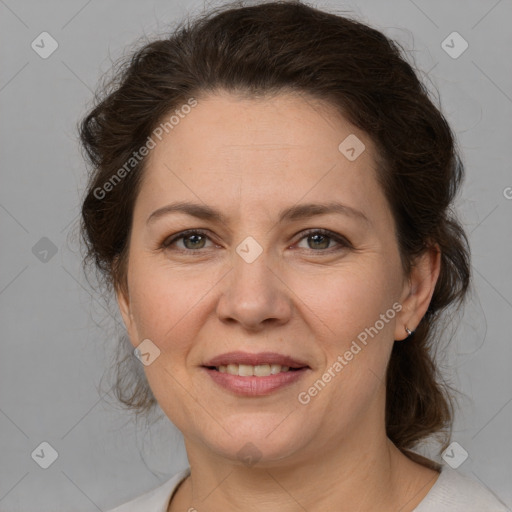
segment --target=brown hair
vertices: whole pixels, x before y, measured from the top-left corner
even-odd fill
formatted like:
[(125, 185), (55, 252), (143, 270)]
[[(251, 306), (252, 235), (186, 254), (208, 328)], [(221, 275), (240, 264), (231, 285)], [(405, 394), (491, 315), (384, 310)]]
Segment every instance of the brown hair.
[[(404, 452), (426, 436), (452, 430), (453, 404), (446, 384), (442, 383), (433, 360), (439, 337), (434, 332), (448, 306), (461, 306), (468, 287), (470, 278), (468, 241), (450, 208), (464, 173), (450, 128), (404, 55), (401, 47), (380, 32), (360, 22), (292, 1), (221, 7), (177, 27), (169, 37), (148, 43), (124, 60), (80, 126), (81, 141), (92, 168), (82, 210), (82, 238), (86, 245), (85, 266), (92, 262), (109, 289), (126, 286), (126, 266), (133, 209), (146, 159), (135, 163), (108, 192), (97, 193), (145, 142), (164, 115), (202, 93), (224, 90), (250, 96), (295, 91), (326, 101), (372, 138), (379, 152), (379, 178), (395, 220), (399, 247), (405, 272), (409, 271), (416, 256), (435, 243), (441, 250), (441, 271), (428, 311), (410, 338), (394, 344), (387, 372), (386, 434)], [(131, 352), (119, 365), (115, 388), (117, 399), (140, 412), (152, 409), (156, 402), (143, 373), (121, 366), (134, 359)]]

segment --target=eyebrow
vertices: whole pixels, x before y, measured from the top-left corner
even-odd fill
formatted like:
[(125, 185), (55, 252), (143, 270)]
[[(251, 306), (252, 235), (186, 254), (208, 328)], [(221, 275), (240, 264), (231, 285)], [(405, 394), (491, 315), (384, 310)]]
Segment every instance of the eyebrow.
[[(334, 213), (343, 215), (372, 224), (363, 212), (346, 205), (336, 202), (330, 202), (324, 204), (308, 203), (296, 205), (282, 210), (279, 214), (278, 222), (299, 220), (305, 218)], [(227, 220), (221, 212), (213, 208), (203, 204), (186, 202), (177, 202), (169, 204), (154, 211), (150, 214), (146, 222), (147, 225), (154, 222), (160, 218), (171, 213), (183, 213), (203, 220), (214, 221), (227, 224)]]

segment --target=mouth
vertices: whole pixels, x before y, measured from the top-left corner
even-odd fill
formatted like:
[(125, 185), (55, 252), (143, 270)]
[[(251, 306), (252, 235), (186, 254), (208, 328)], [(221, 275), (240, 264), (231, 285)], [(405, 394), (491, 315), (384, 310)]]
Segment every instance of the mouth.
[(255, 354), (239, 351), (219, 355), (208, 361), (203, 366), (206, 368), (222, 373), (244, 377), (248, 377), (255, 376), (262, 377), (309, 368), (306, 362), (299, 360), (287, 355), (270, 352), (263, 352)]
[(206, 372), (217, 385), (237, 395), (252, 396), (261, 396), (270, 394), (290, 385), (303, 378), (311, 368), (304, 362), (286, 355), (268, 352), (255, 354), (240, 352), (232, 352), (215, 357), (202, 366)]
[(243, 377), (250, 377), (254, 376), (259, 377), (265, 377), (282, 373), (297, 371), (307, 367), (294, 367), (278, 364), (261, 364), (257, 365), (239, 364), (233, 364), (214, 366), (206, 366), (206, 368), (222, 373), (226, 373), (231, 375)]

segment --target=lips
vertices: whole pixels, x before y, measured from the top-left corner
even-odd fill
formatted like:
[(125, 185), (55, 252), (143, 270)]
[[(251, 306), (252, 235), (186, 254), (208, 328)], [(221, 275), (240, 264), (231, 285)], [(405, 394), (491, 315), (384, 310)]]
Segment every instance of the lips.
[(292, 369), (310, 368), (306, 362), (293, 358), (290, 356), (272, 352), (265, 352), (253, 354), (240, 351), (235, 351), (219, 355), (206, 362), (203, 366), (213, 369), (213, 368), (218, 369), (222, 366), (235, 365), (245, 365), (254, 367), (264, 365), (278, 365)]
[(236, 395), (246, 397), (260, 397), (274, 393), (297, 382), (312, 370), (306, 362), (286, 355), (273, 352), (264, 352), (253, 354), (245, 352), (237, 351), (227, 353), (214, 357), (202, 365), (203, 371), (220, 387)]

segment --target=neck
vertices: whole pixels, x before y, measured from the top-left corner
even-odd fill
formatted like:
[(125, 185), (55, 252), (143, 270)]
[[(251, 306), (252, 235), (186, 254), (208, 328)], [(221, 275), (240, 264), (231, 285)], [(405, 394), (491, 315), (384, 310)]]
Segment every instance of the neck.
[(169, 511), (180, 510), (221, 510), (228, 512), (242, 510), (264, 511), (270, 508), (284, 512), (295, 512), (301, 509), (313, 512), (332, 510), (343, 512), (379, 510), (383, 512), (412, 511), (428, 492), (437, 479), (438, 473), (407, 458), (392, 444), (386, 436), (366, 438), (361, 430), (357, 435), (333, 447), (332, 443), (325, 449), (315, 450), (315, 455), (301, 461), (294, 460), (284, 465), (282, 460), (274, 464), (257, 464), (251, 467), (242, 466), (221, 460), (215, 455), (205, 456), (204, 450), (199, 450), (192, 444), (186, 441), (191, 471), (191, 475), (179, 488), (172, 501)]

